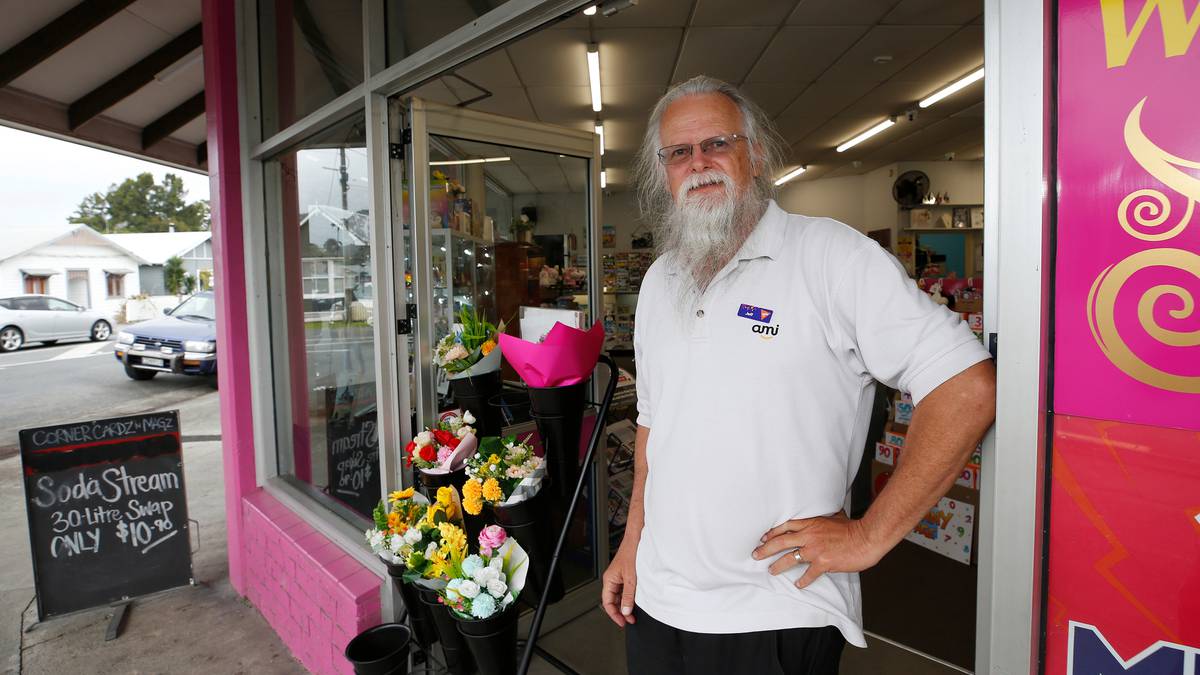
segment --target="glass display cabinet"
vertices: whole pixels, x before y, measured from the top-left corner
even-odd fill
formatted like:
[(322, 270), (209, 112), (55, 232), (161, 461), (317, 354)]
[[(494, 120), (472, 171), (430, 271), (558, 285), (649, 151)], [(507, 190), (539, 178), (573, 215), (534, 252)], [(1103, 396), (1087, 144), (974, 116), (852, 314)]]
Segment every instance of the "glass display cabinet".
[(434, 312), (434, 331), (436, 335), (445, 335), (463, 307), (473, 308), (489, 321), (495, 322), (499, 320), (495, 315), (495, 273), (492, 243), (466, 233), (446, 228), (431, 229)]

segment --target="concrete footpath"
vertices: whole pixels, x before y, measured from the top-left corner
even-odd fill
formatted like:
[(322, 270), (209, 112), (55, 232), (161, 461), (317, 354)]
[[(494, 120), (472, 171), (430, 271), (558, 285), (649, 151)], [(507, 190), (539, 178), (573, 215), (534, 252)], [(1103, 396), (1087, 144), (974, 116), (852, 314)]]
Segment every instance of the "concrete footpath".
[(111, 611), (104, 607), (38, 623), (33, 601), (34, 590), (19, 457), (0, 460), (0, 539), (6, 544), (0, 548), (0, 672), (37, 675), (55, 673), (305, 673), (304, 668), (295, 661), (259, 612), (236, 594), (228, 580), (223, 477), (217, 395), (216, 391), (179, 404), (184, 441), (184, 465), (189, 515), (199, 523), (199, 548), (192, 557), (196, 586), (179, 588), (134, 601), (119, 639), (107, 643), (104, 639)]

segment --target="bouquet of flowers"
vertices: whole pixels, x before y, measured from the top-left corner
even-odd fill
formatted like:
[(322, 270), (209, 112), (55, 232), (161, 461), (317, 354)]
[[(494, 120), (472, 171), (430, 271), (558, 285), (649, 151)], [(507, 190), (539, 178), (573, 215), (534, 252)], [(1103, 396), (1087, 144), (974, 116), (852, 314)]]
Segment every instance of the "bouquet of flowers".
[(443, 526), (458, 527), (462, 517), (457, 495), (453, 488), (445, 487), (438, 490), (436, 502), (431, 503), (411, 488), (391, 493), (386, 500), (382, 500), (373, 512), (374, 526), (365, 532), (366, 539), (373, 551), (389, 564), (405, 566), (404, 581), (410, 581), (428, 574), (442, 544)]
[(476, 420), (468, 409), (462, 416), (451, 415), (441, 420), (434, 426), (416, 435), (414, 439), (407, 444), (405, 451), (407, 465), (429, 473), (447, 473), (459, 470), (476, 446), (476, 429), (471, 426)]
[(503, 320), (498, 327), (482, 318), (476, 311), (464, 306), (459, 313), (458, 322), (450, 333), (441, 338), (435, 346), (434, 355), (434, 362), (449, 374), (451, 378), (488, 373), (500, 369), (500, 350), (498, 346), (498, 336), (506, 329)]
[(533, 496), (538, 492), (545, 474), (545, 461), (533, 453), (533, 448), (525, 442), (518, 442), (514, 435), (505, 438), (491, 437), (484, 438), (477, 452), (467, 460), (466, 469), (468, 479), (463, 486), (463, 508), (470, 515), (479, 515), (485, 501), (496, 505), (517, 503)]
[(442, 601), (458, 618), (466, 620), (486, 619), (506, 609), (519, 595), (525, 584), (528, 556), (514, 538), (509, 537), (503, 528), (492, 524), (483, 530), (478, 539), (479, 553), (462, 556), (445, 567), (448, 579), (444, 588), (439, 591)]

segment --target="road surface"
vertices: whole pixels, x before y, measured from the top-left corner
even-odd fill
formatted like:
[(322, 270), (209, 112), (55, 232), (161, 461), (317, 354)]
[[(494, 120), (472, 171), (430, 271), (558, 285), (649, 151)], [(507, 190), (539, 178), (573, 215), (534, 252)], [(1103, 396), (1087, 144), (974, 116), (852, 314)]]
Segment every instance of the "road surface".
[(32, 345), (16, 352), (0, 353), (0, 459), (16, 453), (19, 429), (150, 411), (177, 404), (212, 391), (211, 379), (162, 374), (149, 381), (135, 381), (128, 378), (112, 353), (115, 341), (97, 343), (86, 341), (62, 342), (53, 346)]

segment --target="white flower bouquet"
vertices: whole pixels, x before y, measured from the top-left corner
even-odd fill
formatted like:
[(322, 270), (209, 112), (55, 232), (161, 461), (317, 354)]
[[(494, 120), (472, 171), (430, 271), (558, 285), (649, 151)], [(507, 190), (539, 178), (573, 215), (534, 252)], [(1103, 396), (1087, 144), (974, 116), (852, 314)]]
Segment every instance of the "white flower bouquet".
[(514, 538), (508, 536), (503, 528), (493, 525), (484, 529), (479, 536), (479, 553), (469, 555), (453, 568), (445, 587), (438, 592), (444, 603), (456, 617), (462, 620), (478, 620), (487, 619), (503, 611), (516, 600), (524, 586), (528, 569), (528, 556)]

